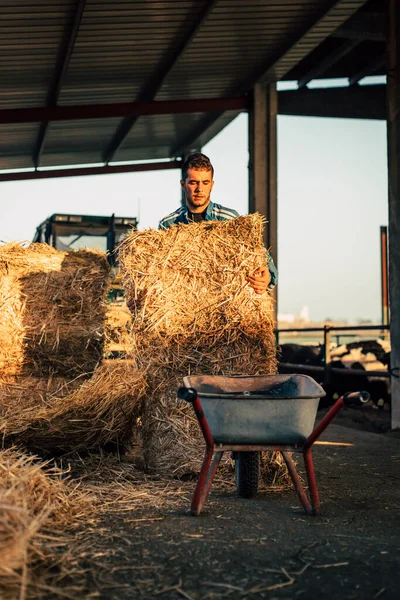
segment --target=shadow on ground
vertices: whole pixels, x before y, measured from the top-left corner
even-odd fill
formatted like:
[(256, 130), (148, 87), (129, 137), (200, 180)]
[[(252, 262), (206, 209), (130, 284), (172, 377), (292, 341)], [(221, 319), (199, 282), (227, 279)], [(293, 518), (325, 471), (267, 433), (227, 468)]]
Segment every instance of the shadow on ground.
[(293, 490), (275, 491), (262, 490), (255, 500), (244, 500), (236, 497), (233, 478), (231, 484), (217, 479), (202, 514), (198, 517), (191, 517), (188, 511), (195, 482), (170, 482), (153, 479), (125, 479), (130, 466), (125, 464), (124, 487), (134, 486), (130, 502), (128, 492), (123, 507), (103, 514), (101, 522), (82, 533), (82, 541), (89, 550), (80, 561), (89, 574), (86, 581), (87, 597), (108, 600), (151, 599), (171, 600), (183, 598), (197, 600), (277, 598), (294, 599), (326, 598), (345, 600), (370, 598), (397, 599), (400, 582), (400, 529), (399, 522), (400, 500), (400, 437), (374, 433), (345, 425), (330, 425), (321, 440), (336, 443), (315, 446), (314, 459), (321, 502), (320, 516), (308, 517), (303, 513)]

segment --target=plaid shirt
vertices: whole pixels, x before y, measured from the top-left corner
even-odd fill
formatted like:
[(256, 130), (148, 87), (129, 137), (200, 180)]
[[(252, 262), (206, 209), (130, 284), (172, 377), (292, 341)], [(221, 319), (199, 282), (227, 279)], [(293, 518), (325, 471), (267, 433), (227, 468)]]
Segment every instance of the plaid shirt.
[[(212, 202), (210, 201), (205, 213), (205, 221), (225, 221), (239, 216), (238, 212), (234, 210)], [(181, 223), (188, 224), (192, 221), (189, 220), (189, 213), (186, 205), (181, 207), (161, 220), (159, 224), (159, 229), (167, 229), (172, 226)], [(271, 278), (268, 289), (273, 289), (277, 283), (277, 278), (278, 274), (277, 269), (270, 254), (267, 251), (267, 263)]]
[[(221, 221), (228, 220), (239, 216), (238, 212), (232, 209), (227, 208), (210, 201), (205, 212), (205, 220), (210, 221), (214, 220)], [(159, 229), (166, 229), (173, 225), (181, 223), (189, 224), (189, 213), (186, 205), (181, 207), (161, 220), (159, 224)]]

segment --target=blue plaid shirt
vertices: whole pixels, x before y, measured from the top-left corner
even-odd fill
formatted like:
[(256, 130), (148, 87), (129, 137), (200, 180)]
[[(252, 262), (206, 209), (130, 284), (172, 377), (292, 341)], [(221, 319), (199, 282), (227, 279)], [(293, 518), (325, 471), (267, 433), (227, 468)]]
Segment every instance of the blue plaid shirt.
[[(210, 201), (205, 212), (205, 221), (225, 221), (239, 216), (239, 213), (235, 210), (231, 209)], [(186, 205), (181, 207), (161, 220), (159, 224), (159, 229), (167, 229), (172, 226), (181, 223), (188, 224), (192, 221), (189, 220), (189, 212)], [(273, 289), (277, 283), (278, 272), (272, 258), (267, 251), (267, 263), (271, 278), (268, 288)]]
[[(232, 209), (226, 208), (219, 204), (214, 203), (210, 201), (205, 212), (205, 221), (222, 221), (231, 219), (240, 216), (238, 212)], [(159, 224), (159, 229), (166, 229), (173, 225), (181, 223), (188, 224), (190, 223), (189, 216), (189, 212), (186, 205), (181, 207), (161, 220)]]

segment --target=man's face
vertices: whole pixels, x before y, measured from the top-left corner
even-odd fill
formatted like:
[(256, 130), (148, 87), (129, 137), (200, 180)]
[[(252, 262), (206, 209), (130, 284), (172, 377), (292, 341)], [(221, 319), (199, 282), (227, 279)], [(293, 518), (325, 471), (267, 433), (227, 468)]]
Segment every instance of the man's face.
[(207, 207), (210, 201), (210, 196), (214, 183), (212, 179), (212, 171), (193, 169), (189, 169), (186, 179), (181, 181), (181, 185), (185, 195), (186, 204), (192, 213), (199, 213), (204, 211)]

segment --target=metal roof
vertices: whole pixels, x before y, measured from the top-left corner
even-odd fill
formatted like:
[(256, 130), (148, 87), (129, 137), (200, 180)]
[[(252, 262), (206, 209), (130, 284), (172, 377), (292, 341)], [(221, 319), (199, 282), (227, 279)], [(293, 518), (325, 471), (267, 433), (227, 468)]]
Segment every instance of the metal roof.
[[(171, 158), (179, 157), (187, 150), (204, 145), (243, 109), (230, 108), (229, 97), (243, 98), (258, 81), (297, 79), (301, 88), (315, 77), (352, 77), (354, 86), (364, 74), (384, 72), (383, 3), (371, 0), (203, 0), (29, 0), (2, 0), (0, 7), (0, 170)], [(168, 101), (180, 101), (171, 114), (162, 108)], [(205, 110), (202, 99), (216, 99), (214, 110)], [(132, 102), (150, 108), (146, 114), (134, 111)], [(95, 108), (104, 109), (101, 118), (96, 117)], [(121, 111), (110, 110), (118, 104)]]

